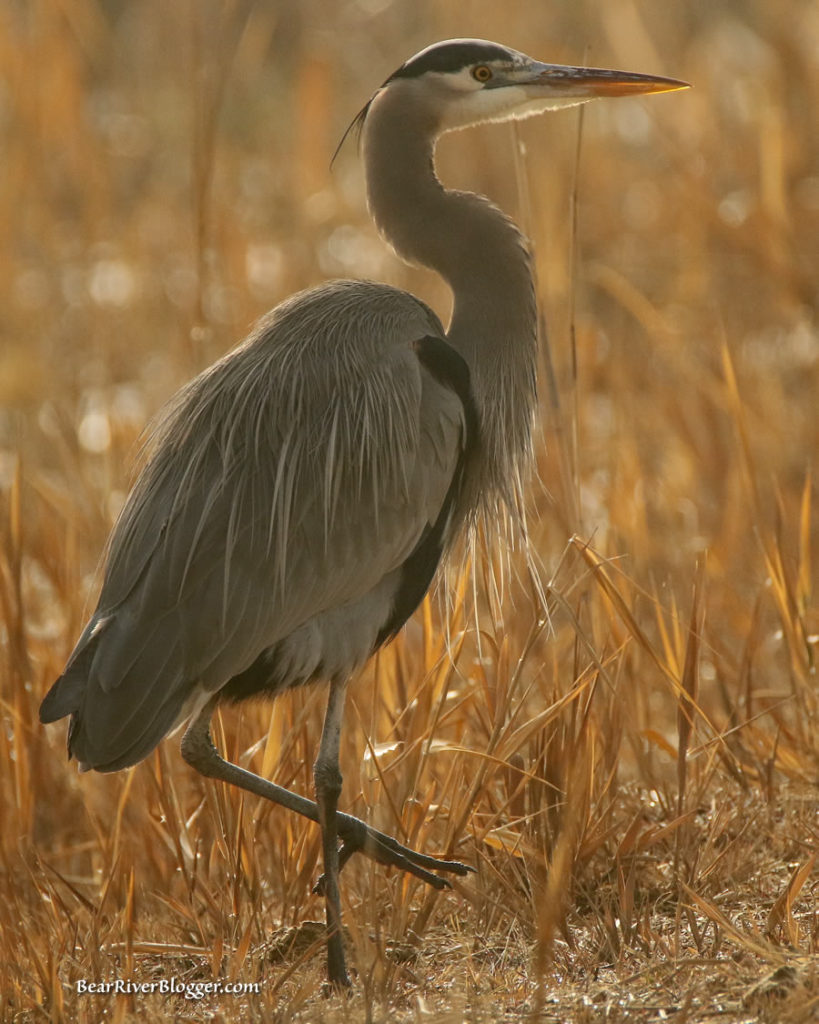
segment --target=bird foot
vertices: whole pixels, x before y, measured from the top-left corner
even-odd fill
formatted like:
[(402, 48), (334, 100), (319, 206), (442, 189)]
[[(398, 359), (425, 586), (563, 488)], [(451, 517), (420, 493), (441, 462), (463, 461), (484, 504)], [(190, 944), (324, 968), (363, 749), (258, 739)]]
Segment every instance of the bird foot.
[[(436, 858), (416, 851), (400, 843), (392, 837), (373, 828), (356, 817), (338, 812), (337, 817), (337, 829), (342, 842), (339, 852), (339, 870), (343, 867), (354, 853), (360, 852), (376, 862), (408, 872), (438, 890), (451, 888), (451, 883), (432, 871), (442, 871), (461, 876), (474, 872), (474, 868), (461, 862)], [(321, 875), (312, 891), (320, 895), (324, 892), (325, 875)]]

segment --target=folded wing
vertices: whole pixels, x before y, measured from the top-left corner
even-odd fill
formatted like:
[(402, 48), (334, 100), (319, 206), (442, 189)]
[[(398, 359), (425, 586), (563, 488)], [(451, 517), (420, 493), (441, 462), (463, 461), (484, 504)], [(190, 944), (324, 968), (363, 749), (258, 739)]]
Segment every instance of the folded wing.
[[(411, 296), (381, 285), (344, 281), (297, 296), (276, 310), (245, 343), (182, 390), (156, 431), (154, 449), (113, 531), (99, 603), (63, 673), (42, 703), (41, 718), (48, 722), (71, 713), (69, 751), (87, 766), (109, 771), (140, 761), (193, 706), (251, 668), (263, 653), (301, 634), (314, 622), (343, 621), (343, 609), (364, 609), (375, 621), (361, 632), (362, 657), (397, 628), (426, 590), (455, 511), (467, 437), (466, 366), (442, 339), (443, 330), (433, 313)], [(400, 570), (410, 563), (413, 579)]]

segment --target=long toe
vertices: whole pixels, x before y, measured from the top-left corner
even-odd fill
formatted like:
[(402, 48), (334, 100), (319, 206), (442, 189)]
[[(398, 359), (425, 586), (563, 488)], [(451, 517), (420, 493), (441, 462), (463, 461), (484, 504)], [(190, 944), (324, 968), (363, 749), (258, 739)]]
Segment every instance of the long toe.
[[(433, 872), (439, 871), (464, 876), (475, 871), (473, 867), (458, 861), (441, 859), (419, 852), (400, 843), (394, 838), (371, 827), (361, 820), (350, 815), (339, 813), (337, 817), (337, 826), (342, 845), (339, 852), (339, 871), (355, 852), (360, 852), (379, 863), (405, 871), (437, 889), (450, 888), (450, 883)], [(317, 881), (314, 891), (321, 894), (324, 890), (324, 874)]]

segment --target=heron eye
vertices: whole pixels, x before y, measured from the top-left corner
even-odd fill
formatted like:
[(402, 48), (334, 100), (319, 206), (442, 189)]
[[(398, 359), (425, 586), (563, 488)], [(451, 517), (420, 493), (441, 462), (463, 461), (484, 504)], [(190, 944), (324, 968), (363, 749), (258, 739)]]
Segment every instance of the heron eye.
[(479, 83), (484, 83), (490, 80), (493, 74), (491, 69), (486, 65), (477, 65), (472, 70), (472, 75)]

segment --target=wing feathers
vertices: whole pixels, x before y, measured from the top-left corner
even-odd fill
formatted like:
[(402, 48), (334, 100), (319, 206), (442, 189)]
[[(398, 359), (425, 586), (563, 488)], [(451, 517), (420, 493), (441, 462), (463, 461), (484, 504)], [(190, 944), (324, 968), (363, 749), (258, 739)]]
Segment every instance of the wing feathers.
[(66, 672), (42, 705), (48, 720), (73, 712), (72, 751), (96, 768), (120, 767), (144, 756), (176, 721), (197, 686), (214, 691), (312, 618), (362, 599), (405, 562), (430, 530), (439, 525), (435, 559), (428, 551), (424, 571), (435, 564), (445, 541), (441, 511), (453, 502), (451, 486), (459, 466), (472, 411), (464, 407), (469, 371), (442, 339), (438, 319), (413, 297), (385, 286), (358, 282), (341, 282), (298, 296), (278, 308), (243, 345), (184, 388), (154, 432), (154, 451), (128, 500), (113, 534), (96, 620), (107, 624), (97, 635), (87, 629)]

